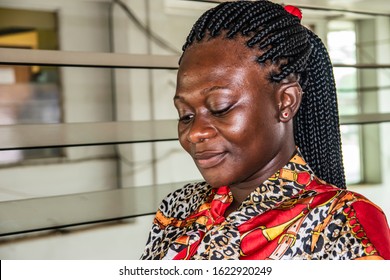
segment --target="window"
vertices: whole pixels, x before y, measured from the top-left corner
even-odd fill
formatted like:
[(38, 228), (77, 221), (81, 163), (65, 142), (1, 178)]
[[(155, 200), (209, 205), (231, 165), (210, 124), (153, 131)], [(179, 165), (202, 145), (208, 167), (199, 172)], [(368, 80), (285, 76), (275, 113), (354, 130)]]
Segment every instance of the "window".
[[(7, 125), (33, 123), (57, 123), (61, 121), (59, 73), (58, 67), (54, 67), (13, 65), (1, 65), (0, 70), (0, 125)], [(45, 48), (46, 49), (53, 49), (57, 47), (56, 22), (56, 17), (55, 13), (10, 9), (0, 9), (0, 47), (35, 49)], [(0, 152), (0, 164), (8, 164), (17, 163), (27, 159), (31, 159), (53, 157), (57, 157), (61, 155), (61, 149), (48, 149), (21, 150), (3, 151)], [(40, 22), (45, 22), (46, 26), (42, 26)]]
[[(356, 37), (355, 26), (352, 21), (329, 21), (329, 31), (327, 35), (328, 49), (333, 63), (350, 64), (356, 64)], [(342, 125), (341, 130), (345, 171), (348, 184), (358, 183), (362, 181), (362, 171), (360, 147), (361, 143), (360, 134), (360, 127), (357, 125)], [(359, 100), (357, 90), (357, 69), (348, 67), (334, 67), (334, 74), (337, 88), (339, 111), (339, 115), (354, 115), (359, 113)]]

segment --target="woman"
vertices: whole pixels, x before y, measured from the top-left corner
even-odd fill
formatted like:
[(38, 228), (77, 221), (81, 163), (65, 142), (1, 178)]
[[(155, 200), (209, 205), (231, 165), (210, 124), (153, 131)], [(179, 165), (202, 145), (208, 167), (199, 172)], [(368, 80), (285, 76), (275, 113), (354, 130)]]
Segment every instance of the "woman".
[(265, 1), (224, 2), (203, 14), (193, 27), (184, 46), (178, 73), (177, 88), (174, 101), (180, 117), (178, 126), (179, 140), (183, 148), (190, 154), (205, 180), (201, 183), (189, 184), (167, 196), (158, 210), (142, 259), (377, 259), (390, 258), (390, 235), (386, 218), (380, 209), (361, 195), (346, 190), (342, 159), (336, 95), (332, 69), (326, 50), (319, 38), (300, 24), (299, 10)]

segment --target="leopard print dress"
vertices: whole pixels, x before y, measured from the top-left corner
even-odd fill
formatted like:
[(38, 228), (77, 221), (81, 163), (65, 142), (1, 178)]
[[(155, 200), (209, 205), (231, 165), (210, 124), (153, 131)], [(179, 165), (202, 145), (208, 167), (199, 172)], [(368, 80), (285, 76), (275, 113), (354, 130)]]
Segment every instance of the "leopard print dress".
[(315, 176), (298, 151), (288, 164), (255, 189), (242, 203), (239, 208), (225, 218), (223, 213), (233, 200), (229, 187), (225, 186), (216, 189), (204, 182), (189, 184), (170, 194), (163, 200), (156, 214), (142, 259), (211, 259), (215, 260), (230, 259), (390, 259), (390, 231), (385, 215), (380, 208), (361, 195), (325, 183)]

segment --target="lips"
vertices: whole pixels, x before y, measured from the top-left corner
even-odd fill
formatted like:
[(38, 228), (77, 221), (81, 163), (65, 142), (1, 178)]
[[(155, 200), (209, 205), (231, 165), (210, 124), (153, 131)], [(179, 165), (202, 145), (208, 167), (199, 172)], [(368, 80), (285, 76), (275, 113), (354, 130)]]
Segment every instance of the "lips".
[(204, 169), (211, 168), (221, 163), (224, 159), (226, 155), (226, 152), (212, 151), (204, 151), (202, 152), (196, 152), (193, 158), (198, 167)]

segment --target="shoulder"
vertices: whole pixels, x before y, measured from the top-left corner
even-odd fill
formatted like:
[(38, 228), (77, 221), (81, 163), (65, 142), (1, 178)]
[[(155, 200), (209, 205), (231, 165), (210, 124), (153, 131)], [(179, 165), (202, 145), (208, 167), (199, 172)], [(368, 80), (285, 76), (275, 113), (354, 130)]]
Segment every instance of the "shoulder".
[(198, 182), (194, 183), (190, 183), (185, 185), (179, 189), (167, 195), (163, 200), (160, 205), (159, 210), (164, 216), (169, 217), (173, 217), (177, 219), (183, 219), (191, 213), (193, 212), (207, 199), (210, 194), (212, 189), (210, 185), (205, 182)]
[(365, 197), (357, 193), (349, 191), (356, 199), (350, 204), (351, 208), (346, 208), (345, 211), (348, 211), (348, 222), (354, 234), (359, 237), (366, 238), (372, 246), (379, 254), (382, 257), (386, 259), (390, 259), (390, 232), (387, 219), (381, 208)]
[(390, 232), (387, 219), (381, 208), (364, 196), (356, 192), (346, 189), (341, 189), (317, 180), (317, 183), (310, 186), (307, 190), (313, 194), (316, 198), (318, 206), (322, 206), (327, 209), (328, 215), (333, 215), (333, 218), (337, 223), (332, 226), (336, 228), (336, 224), (343, 224), (346, 226), (343, 230), (344, 234), (348, 232), (357, 242), (363, 246), (364, 254), (368, 256), (373, 255), (378, 255), (385, 259), (390, 259)]
[(312, 183), (307, 186), (303, 192), (303, 194), (310, 193), (314, 196), (320, 196), (329, 197), (333, 200), (337, 201), (338, 204), (342, 204), (346, 207), (352, 207), (358, 211), (364, 211), (364, 207), (369, 207), (376, 210), (374, 211), (384, 216), (384, 213), (379, 206), (378, 206), (360, 193), (346, 189), (342, 189), (336, 186), (327, 183), (317, 178), (314, 179)]

